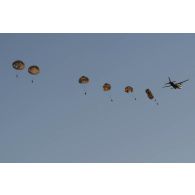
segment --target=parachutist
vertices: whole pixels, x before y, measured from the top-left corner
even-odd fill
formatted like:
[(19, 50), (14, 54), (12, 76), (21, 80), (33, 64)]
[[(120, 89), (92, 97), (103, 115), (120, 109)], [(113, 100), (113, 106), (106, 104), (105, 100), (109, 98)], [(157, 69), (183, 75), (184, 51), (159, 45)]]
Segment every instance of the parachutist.
[(160, 105), (159, 104), (157, 101), (157, 98), (156, 100), (151, 90), (150, 89), (146, 89), (146, 91), (145, 91), (147, 95), (147, 96), (150, 100), (154, 100), (156, 103), (156, 105)]
[[(31, 65), (28, 69), (28, 73), (32, 75), (36, 75), (40, 73), (40, 68), (38, 66), (34, 65), (32, 67)], [(34, 83), (34, 80), (30, 81), (33, 83)]]
[[(127, 93), (133, 93), (134, 92), (134, 88), (130, 86), (126, 86), (128, 87), (125, 87), (124, 92)], [(136, 101), (136, 98), (133, 99)]]
[[(105, 92), (109, 92), (111, 89), (111, 84), (107, 83), (106, 82), (103, 86), (103, 91)], [(113, 100), (110, 94), (110, 101), (113, 102)]]
[[(82, 76), (80, 77), (78, 82), (80, 83), (78, 84), (88, 84), (90, 82), (89, 78), (85, 76)], [(84, 94), (87, 95), (87, 91), (86, 90)]]
[[(25, 66), (24, 62), (20, 60), (17, 60), (13, 62), (12, 65), (13, 68), (18, 71), (22, 71), (25, 67)], [(18, 78), (18, 74), (16, 74), (16, 78)]]

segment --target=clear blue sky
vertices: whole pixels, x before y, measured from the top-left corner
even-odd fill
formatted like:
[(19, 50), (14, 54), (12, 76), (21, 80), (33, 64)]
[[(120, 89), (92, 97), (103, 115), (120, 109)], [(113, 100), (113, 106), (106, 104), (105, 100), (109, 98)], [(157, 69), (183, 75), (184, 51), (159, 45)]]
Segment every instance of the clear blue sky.
[[(195, 162), (195, 119), (195, 80), (195, 34), (0, 34), (0, 92), (0, 162), (137, 162)], [(33, 77), (27, 73), (27, 69), (19, 74), (19, 78), (16, 78), (16, 71), (12, 69), (12, 62), (18, 59), (23, 60), (27, 66), (34, 64), (39, 65), (41, 69), (41, 74)], [(168, 76), (177, 81), (181, 81), (189, 78), (191, 82), (185, 83), (183, 90), (162, 89), (163, 84), (168, 81)], [(91, 79), (91, 83), (86, 86), (88, 93), (86, 97), (83, 93), (83, 86), (78, 85), (78, 77), (85, 75)], [(109, 95), (102, 92), (102, 86), (106, 81), (112, 84), (111, 94), (115, 102), (109, 102)], [(146, 98), (145, 88), (151, 88), (159, 102), (159, 106)], [(122, 92), (126, 84), (134, 87), (137, 101)], [(30, 83), (32, 78), (36, 80), (34, 84)]]

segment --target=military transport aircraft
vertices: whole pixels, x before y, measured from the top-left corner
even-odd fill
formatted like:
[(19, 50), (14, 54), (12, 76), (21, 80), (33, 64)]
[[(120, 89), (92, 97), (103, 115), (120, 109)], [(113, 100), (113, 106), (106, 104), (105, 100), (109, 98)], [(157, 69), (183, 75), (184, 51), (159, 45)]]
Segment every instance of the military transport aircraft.
[(186, 81), (178, 82), (178, 83), (175, 81), (171, 81), (170, 76), (169, 78), (169, 82), (165, 84), (166, 85), (162, 88), (171, 87), (171, 89), (181, 89), (182, 88), (182, 84), (185, 82), (189, 81), (189, 79), (185, 80)]

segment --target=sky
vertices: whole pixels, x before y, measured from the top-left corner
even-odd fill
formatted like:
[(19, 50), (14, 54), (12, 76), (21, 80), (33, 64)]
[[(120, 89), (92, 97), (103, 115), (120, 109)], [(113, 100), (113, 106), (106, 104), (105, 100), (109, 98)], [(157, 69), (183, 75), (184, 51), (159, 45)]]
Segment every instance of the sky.
[[(0, 162), (23, 163), (138, 163), (170, 163), (195, 162), (195, 128), (194, 121), (195, 111), (194, 107), (195, 93), (195, 83), (194, 79), (195, 73), (195, 34), (0, 34), (0, 92)], [(176, 81), (182, 81), (186, 79), (190, 79), (181, 90), (173, 90), (161, 87), (167, 82), (169, 76)], [(17, 71), (12, 68), (12, 62), (19, 59), (25, 62), (26, 68), (22, 71)], [(39, 75), (33, 76), (27, 72), (29, 65), (38, 65), (41, 71)], [(145, 92), (147, 88), (151, 89), (160, 106), (147, 98)], [(86, 85), (80, 85), (77, 80), (83, 75), (90, 77), (90, 83)], [(134, 86), (134, 94), (124, 94), (124, 87), (128, 85)], [(112, 85), (111, 91), (107, 93), (103, 92), (102, 85), (107, 82)], [(110, 102), (110, 95), (114, 101)], [(83, 95), (86, 89), (87, 95)], [(33, 78), (34, 83), (30, 82)]]

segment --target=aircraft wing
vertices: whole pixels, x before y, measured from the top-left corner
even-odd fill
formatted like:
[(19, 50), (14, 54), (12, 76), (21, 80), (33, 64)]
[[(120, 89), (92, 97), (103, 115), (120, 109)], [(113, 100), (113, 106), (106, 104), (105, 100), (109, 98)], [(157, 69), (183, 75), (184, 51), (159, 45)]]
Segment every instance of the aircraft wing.
[(171, 85), (167, 86), (165, 86), (161, 88), (171, 87)]
[(179, 83), (176, 84), (183, 84), (185, 82), (189, 81), (189, 79), (186, 80)]

